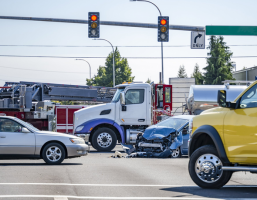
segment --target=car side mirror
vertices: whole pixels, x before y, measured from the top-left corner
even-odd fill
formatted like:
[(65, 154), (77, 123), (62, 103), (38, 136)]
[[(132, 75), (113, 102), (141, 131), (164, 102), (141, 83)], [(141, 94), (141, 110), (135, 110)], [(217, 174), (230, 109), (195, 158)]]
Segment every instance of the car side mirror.
[(187, 129), (183, 129), (182, 131), (182, 135), (187, 135), (188, 134), (188, 130)]
[(120, 102), (123, 107), (125, 104), (125, 94), (126, 93), (122, 92), (120, 94)]
[(27, 128), (23, 127), (22, 129), (22, 133), (30, 133), (30, 132)]

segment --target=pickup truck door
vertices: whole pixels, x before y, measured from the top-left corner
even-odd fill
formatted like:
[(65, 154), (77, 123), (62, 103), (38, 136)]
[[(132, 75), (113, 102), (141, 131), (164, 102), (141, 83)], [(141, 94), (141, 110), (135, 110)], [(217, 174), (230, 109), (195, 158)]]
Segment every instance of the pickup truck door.
[(21, 130), (23, 126), (21, 125), (17, 122), (11, 119), (6, 119), (1, 118), (0, 121), (0, 155), (4, 156), (5, 155), (34, 155), (35, 151), (35, 134), (33, 133), (25, 133), (21, 132)]
[(147, 110), (146, 89), (144, 88), (132, 88), (125, 91), (125, 106), (121, 106), (120, 109), (120, 120), (122, 124), (127, 125), (144, 125), (146, 124), (147, 116)]
[(253, 163), (257, 164), (257, 85), (255, 85), (246, 92), (239, 100), (239, 108), (235, 109), (230, 109), (226, 115), (224, 121), (224, 133), (225, 145), (226, 151), (231, 162), (240, 163)]

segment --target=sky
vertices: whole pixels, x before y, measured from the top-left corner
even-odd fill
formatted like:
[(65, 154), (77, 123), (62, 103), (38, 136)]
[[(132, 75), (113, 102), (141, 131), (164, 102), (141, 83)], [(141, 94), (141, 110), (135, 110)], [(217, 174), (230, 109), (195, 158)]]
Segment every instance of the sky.
[[(98, 41), (88, 38), (88, 24), (80, 24), (30, 21), (10, 20), (0, 19), (0, 55), (48, 56), (77, 57), (107, 57), (112, 50), (108, 43), (104, 41)], [(105, 21), (112, 21), (146, 23), (157, 23), (159, 12), (152, 4), (145, 2), (132, 2), (128, 0), (48, 0), (41, 1), (36, 0), (0, 0), (0, 16), (40, 17), (51, 18), (78, 19), (87, 20), (89, 12), (100, 12), (100, 20)], [(188, 25), (195, 26), (218, 25), (244, 25), (257, 26), (256, 14), (257, 0), (217, 0), (213, 1), (199, 0), (152, 0), (159, 8), (164, 16), (169, 16), (170, 25)], [(89, 74), (88, 63), (69, 58), (21, 58), (0, 56), (0, 87), (7, 81), (25, 81), (85, 85)], [(161, 46), (157, 39), (157, 30), (145, 28), (117, 27), (100, 25), (100, 37), (108, 40), (115, 46)], [(169, 30), (169, 42), (164, 43), (164, 57), (206, 57), (209, 49), (190, 49), (191, 31)], [(158, 82), (161, 69), (161, 59), (136, 59), (128, 58), (128, 62), (136, 81), (145, 82), (149, 77), (153, 82)], [(164, 59), (164, 82), (168, 84), (169, 78), (176, 77), (180, 65), (184, 65), (188, 76), (190, 77), (197, 62), (202, 70), (206, 65), (206, 58), (177, 58), (175, 59)], [(233, 52), (233, 56), (257, 56), (257, 40), (257, 36), (225, 36), (224, 39), (227, 45), (256, 45), (256, 46), (231, 46), (230, 50)], [(122, 57), (161, 57), (161, 47), (118, 47)], [(236, 64), (236, 70), (257, 65), (257, 57), (253, 58), (231, 58)], [(105, 64), (105, 59), (87, 58), (92, 68), (92, 77), (97, 74), (97, 69)], [(2, 45), (42, 45), (71, 46), (106, 46), (104, 47), (41, 47), (1, 46)], [(208, 36), (206, 36), (206, 47), (209, 45)], [(166, 47), (180, 45), (186, 47)]]

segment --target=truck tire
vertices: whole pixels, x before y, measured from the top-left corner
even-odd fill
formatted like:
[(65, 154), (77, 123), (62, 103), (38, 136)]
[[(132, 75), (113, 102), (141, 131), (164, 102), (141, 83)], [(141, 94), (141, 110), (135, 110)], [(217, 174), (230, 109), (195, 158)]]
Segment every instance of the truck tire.
[(66, 153), (64, 148), (61, 144), (53, 142), (48, 144), (47, 144), (44, 148), (42, 152), (42, 157), (44, 161), (48, 164), (52, 165), (56, 165), (62, 163), (62, 162), (66, 156)]
[(217, 189), (223, 187), (230, 179), (232, 175), (232, 171), (223, 171), (222, 168), (223, 165), (221, 159), (220, 159), (216, 149), (213, 145), (206, 145), (201, 147), (194, 151), (190, 158), (188, 167), (191, 178), (199, 187), (209, 189)]
[(98, 151), (102, 151), (107, 152), (112, 150), (116, 145), (117, 141), (117, 137), (115, 133), (112, 129), (108, 128), (99, 128), (93, 133), (92, 140), (92, 146)]

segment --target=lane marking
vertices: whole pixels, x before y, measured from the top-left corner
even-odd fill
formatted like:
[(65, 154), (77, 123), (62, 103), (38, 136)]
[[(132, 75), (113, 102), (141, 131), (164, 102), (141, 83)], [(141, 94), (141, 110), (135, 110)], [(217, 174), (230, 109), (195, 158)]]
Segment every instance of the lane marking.
[[(33, 185), (58, 186), (85, 186), (102, 187), (197, 187), (199, 186), (193, 185), (152, 185), (134, 184), (81, 184), (63, 183), (0, 183), (0, 185)], [(245, 188), (252, 187), (257, 187), (257, 185), (227, 185), (223, 187), (247, 187)]]
[(256, 200), (256, 198), (221, 198), (223, 199), (217, 198), (195, 198), (177, 197), (102, 197), (84, 196), (66, 196), (48, 195), (0, 195), (0, 198), (55, 198), (64, 198), (83, 199), (117, 199), (124, 200), (129, 199), (148, 200), (157, 200), (155, 199), (164, 200), (208, 200), (230, 200)]
[(68, 198), (66, 197), (54, 197), (54, 200), (68, 200)]

